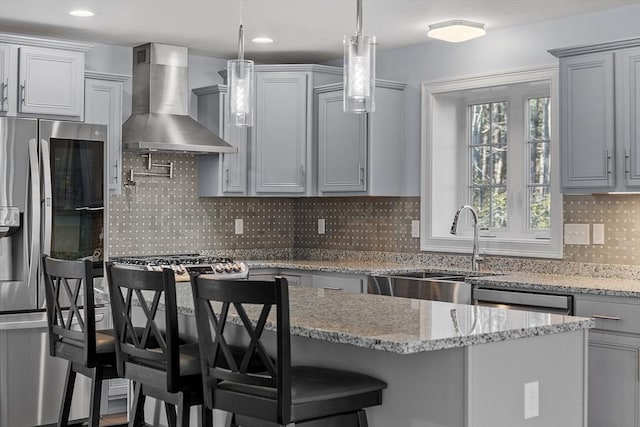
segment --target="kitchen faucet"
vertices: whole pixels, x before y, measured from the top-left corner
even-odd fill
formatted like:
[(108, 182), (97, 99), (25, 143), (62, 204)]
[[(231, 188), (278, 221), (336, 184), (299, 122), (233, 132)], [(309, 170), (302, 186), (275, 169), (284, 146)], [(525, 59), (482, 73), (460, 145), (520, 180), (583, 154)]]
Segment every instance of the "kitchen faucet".
[(458, 222), (460, 213), (467, 208), (471, 212), (473, 219), (474, 231), (473, 246), (471, 262), (472, 264), (472, 271), (475, 272), (479, 271), (479, 263), (483, 261), (479, 254), (479, 231), (478, 216), (476, 210), (472, 206), (468, 205), (463, 205), (456, 211), (452, 225), (450, 231), (451, 234), (456, 235), (457, 231)]

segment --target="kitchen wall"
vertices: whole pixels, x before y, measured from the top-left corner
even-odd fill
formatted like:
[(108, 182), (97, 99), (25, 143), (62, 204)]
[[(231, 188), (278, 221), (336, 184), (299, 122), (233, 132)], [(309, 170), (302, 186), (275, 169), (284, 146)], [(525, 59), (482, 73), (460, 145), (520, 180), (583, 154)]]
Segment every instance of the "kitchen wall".
[[(208, 251), (236, 252), (244, 258), (289, 257), (307, 250), (362, 251), (419, 254), (419, 239), (411, 238), (411, 221), (419, 218), (419, 197), (235, 198), (231, 197), (201, 198), (197, 197), (197, 164), (195, 156), (155, 154), (154, 163), (175, 162), (175, 178), (137, 177), (136, 184), (123, 189), (122, 194), (110, 197), (110, 256)], [(564, 261), (582, 263), (633, 265), (640, 263), (640, 195), (564, 196), (564, 223), (601, 224), (605, 225), (605, 245), (564, 245)], [(146, 164), (141, 154), (125, 153), (123, 157), (124, 170), (144, 171)], [(240, 235), (234, 233), (235, 218), (243, 218), (245, 232)], [(326, 221), (326, 235), (317, 234), (317, 221), (320, 217)]]
[[(549, 49), (629, 38), (639, 37), (640, 4), (609, 10), (502, 29), (493, 29), (490, 21), (485, 23), (488, 31), (485, 36), (463, 43), (451, 43), (435, 40), (398, 49), (384, 49), (384, 40), (378, 40), (379, 45), (376, 57), (376, 77), (407, 82), (405, 102), (405, 146), (420, 145), (420, 83), (429, 82), (541, 66), (557, 65), (557, 59), (547, 53)], [(407, 177), (419, 176), (420, 157), (407, 149), (405, 160)], [(406, 194), (419, 194), (419, 181), (409, 179), (410, 185)], [(338, 59), (331, 65), (342, 65), (342, 60)], [(425, 17), (425, 24), (429, 23), (429, 18)]]
[[(162, 178), (139, 178), (136, 186), (124, 190), (122, 195), (111, 198), (110, 242), (112, 255), (166, 253), (200, 250), (236, 250), (258, 256), (288, 256), (310, 250), (374, 251), (419, 254), (419, 240), (410, 237), (410, 222), (419, 217), (419, 197), (362, 198), (197, 198), (195, 190), (196, 161), (192, 156), (161, 156), (156, 159), (162, 162), (172, 158), (176, 161), (176, 178), (170, 181)], [(406, 151), (406, 175), (412, 183), (406, 194), (419, 194), (419, 155), (420, 139), (420, 103), (419, 86), (423, 82), (558, 63), (546, 50), (553, 48), (640, 36), (636, 23), (640, 17), (640, 4), (606, 11), (505, 29), (492, 30), (484, 37), (460, 45), (434, 41), (399, 49), (385, 50), (382, 41), (378, 54), (377, 76), (407, 82), (406, 97), (405, 146), (414, 148)], [(640, 214), (640, 196), (634, 195), (564, 196), (564, 223), (603, 223), (605, 227), (605, 245), (564, 245), (564, 262), (635, 265), (640, 259)], [(130, 48), (97, 45), (97, 49), (87, 55), (87, 69), (129, 74), (131, 69)], [(217, 71), (224, 66), (224, 60), (190, 56), (190, 87), (222, 83)], [(124, 171), (133, 166), (139, 171), (145, 166), (139, 155), (124, 153)], [(234, 218), (244, 218), (244, 235), (234, 235)], [(325, 218), (327, 234), (317, 235), (317, 218)], [(129, 114), (125, 95), (125, 118)], [(191, 114), (196, 116), (193, 98)]]

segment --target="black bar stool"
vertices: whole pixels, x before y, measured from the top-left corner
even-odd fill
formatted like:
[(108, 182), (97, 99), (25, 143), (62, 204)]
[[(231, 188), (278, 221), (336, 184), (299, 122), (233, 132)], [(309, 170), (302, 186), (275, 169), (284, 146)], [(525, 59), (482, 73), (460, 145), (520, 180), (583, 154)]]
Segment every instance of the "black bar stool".
[[(188, 427), (190, 407), (203, 403), (203, 394), (199, 355), (198, 343), (182, 344), (179, 338), (174, 271), (167, 269), (160, 271), (148, 271), (116, 266), (107, 262), (106, 269), (116, 336), (116, 349), (118, 369), (123, 377), (134, 381), (134, 399), (130, 425), (144, 422), (144, 400), (147, 395), (164, 401), (169, 426)], [(211, 412), (202, 404), (201, 412), (203, 426), (211, 426), (212, 422)], [(142, 334), (137, 333), (136, 328), (142, 328)], [(139, 315), (134, 314), (136, 306)]]
[(69, 361), (63, 396), (57, 426), (66, 427), (69, 421), (69, 416), (75, 380), (77, 372), (92, 379), (89, 415), (89, 426), (95, 427), (99, 426), (101, 392), (103, 380), (118, 378), (116, 366), (115, 338), (111, 330), (95, 330), (95, 309), (93, 283), (93, 267), (90, 261), (73, 261), (59, 260), (44, 256), (43, 261), (50, 354)]
[[(382, 404), (382, 391), (387, 384), (375, 378), (354, 372), (308, 366), (291, 366), (288, 284), (285, 278), (276, 278), (275, 282), (218, 280), (192, 276), (191, 281), (193, 293), (205, 392), (205, 402), (208, 408), (223, 410), (232, 413), (232, 426), (254, 427), (303, 425), (311, 427), (316, 426), (367, 427), (365, 408)], [(224, 334), (232, 307), (240, 318), (241, 328), (250, 341), (244, 356), (238, 364), (230, 350)], [(268, 356), (262, 341), (262, 335), (267, 321), (274, 322), (269, 317), (272, 305), (276, 307), (275, 321), (277, 328), (277, 358), (274, 364)], [(254, 354), (258, 356), (267, 368), (264, 372), (252, 373), (247, 369)], [(255, 310), (257, 321), (252, 322), (246, 310), (250, 308)]]

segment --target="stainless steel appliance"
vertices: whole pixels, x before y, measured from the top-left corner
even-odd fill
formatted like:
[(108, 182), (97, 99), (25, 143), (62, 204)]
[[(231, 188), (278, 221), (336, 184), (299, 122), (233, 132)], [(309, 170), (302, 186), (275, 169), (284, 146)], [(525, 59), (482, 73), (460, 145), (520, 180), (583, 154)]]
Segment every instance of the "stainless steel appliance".
[(471, 304), (471, 293), (472, 285), (465, 282), (466, 276), (460, 275), (449, 274), (438, 272), (420, 272), (416, 273), (406, 273), (395, 275), (372, 275), (368, 277), (367, 289), (367, 293), (409, 298), (442, 301), (464, 304)]
[(573, 299), (572, 295), (534, 292), (508, 288), (501, 288), (477, 286), (473, 291), (473, 303), (477, 305), (529, 311), (569, 315), (573, 315)]
[[(0, 427), (17, 427), (47, 424), (56, 422), (66, 371), (66, 364), (49, 356), (41, 270), (41, 255), (46, 254), (67, 259), (91, 258), (100, 270), (103, 256), (104, 198), (104, 145), (107, 133), (106, 126), (68, 122), (0, 117)], [(88, 408), (87, 403), (76, 399), (71, 417), (82, 417)], [(89, 387), (81, 381), (76, 387)]]
[(163, 268), (170, 268), (174, 270), (176, 281), (189, 281), (189, 273), (213, 274), (226, 279), (247, 279), (249, 272), (249, 267), (243, 262), (237, 262), (230, 258), (218, 257), (196, 254), (173, 254), (169, 255), (131, 256), (112, 258), (113, 262), (135, 266), (151, 270), (160, 270)]
[(237, 153), (237, 147), (230, 145), (189, 116), (188, 53), (188, 49), (184, 47), (155, 43), (148, 43), (133, 48), (132, 114), (123, 125), (123, 146), (125, 150), (140, 151), (189, 152), (200, 153)]

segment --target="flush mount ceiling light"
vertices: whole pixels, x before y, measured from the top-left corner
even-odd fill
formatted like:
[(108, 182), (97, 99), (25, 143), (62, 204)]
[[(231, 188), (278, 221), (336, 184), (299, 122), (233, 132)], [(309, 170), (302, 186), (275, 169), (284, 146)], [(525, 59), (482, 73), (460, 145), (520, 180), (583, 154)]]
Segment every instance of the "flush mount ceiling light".
[(273, 39), (272, 39), (268, 37), (257, 37), (253, 39), (252, 40), (253, 43), (262, 44), (266, 44), (273, 43)]
[(242, 11), (243, 1), (241, 0), (240, 11), (240, 21), (238, 41), (238, 60), (229, 60), (227, 64), (229, 108), (231, 125), (238, 127), (249, 127), (253, 126), (254, 72), (254, 61), (244, 59), (244, 39), (242, 19)]
[(91, 17), (95, 15), (94, 13), (88, 10), (73, 10), (69, 12), (70, 15), (76, 17)]
[(457, 43), (462, 42), (485, 35), (484, 24), (465, 20), (452, 20), (435, 24), (429, 25), (429, 30), (427, 34), (430, 37), (450, 42)]
[(344, 94), (343, 107), (345, 112), (354, 112), (359, 113), (375, 111), (374, 93), (375, 83), (375, 36), (362, 36), (362, 0), (357, 0), (357, 11), (356, 36), (344, 36), (344, 64), (343, 68), (344, 78)]

